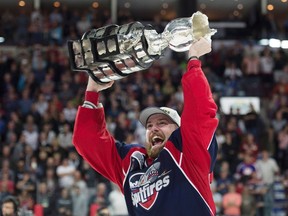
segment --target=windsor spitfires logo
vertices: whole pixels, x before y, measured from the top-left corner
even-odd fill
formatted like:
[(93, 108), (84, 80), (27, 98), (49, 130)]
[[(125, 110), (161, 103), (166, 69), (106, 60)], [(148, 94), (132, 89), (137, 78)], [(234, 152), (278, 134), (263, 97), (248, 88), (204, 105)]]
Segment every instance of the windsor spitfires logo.
[(150, 166), (149, 169), (144, 173), (139, 173), (135, 174), (130, 177), (129, 181), (131, 192), (132, 201), (134, 206), (138, 207), (138, 205), (139, 205), (148, 210), (152, 207), (156, 200), (160, 191), (164, 188), (168, 186), (170, 182), (170, 176), (167, 174), (171, 171), (166, 172), (165, 170), (163, 173), (159, 174), (160, 165), (160, 161)]

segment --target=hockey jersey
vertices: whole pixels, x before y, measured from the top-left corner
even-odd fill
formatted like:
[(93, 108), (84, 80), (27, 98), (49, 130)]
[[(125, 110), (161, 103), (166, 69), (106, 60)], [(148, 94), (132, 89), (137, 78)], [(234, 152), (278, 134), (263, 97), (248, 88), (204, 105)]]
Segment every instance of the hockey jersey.
[[(217, 143), (214, 134), (219, 121), (216, 117), (217, 107), (213, 99), (209, 84), (201, 68), (201, 62), (198, 60), (191, 60), (188, 64), (186, 73), (183, 76), (181, 81), (183, 89), (184, 99), (184, 107), (181, 116), (181, 126), (172, 133), (164, 148), (156, 159), (153, 160), (147, 157), (146, 149), (141, 145), (137, 144), (127, 144), (116, 141), (111, 135), (106, 128), (105, 116), (103, 108), (91, 109), (83, 107), (79, 107), (76, 119), (73, 136), (73, 142), (80, 155), (96, 170), (104, 176), (119, 186), (124, 194), (130, 216), (157, 216), (161, 215), (170, 216), (202, 216), (215, 215), (215, 207), (210, 187), (211, 177), (217, 153)], [(92, 92), (86, 92), (86, 100), (96, 104), (98, 101), (98, 93)]]

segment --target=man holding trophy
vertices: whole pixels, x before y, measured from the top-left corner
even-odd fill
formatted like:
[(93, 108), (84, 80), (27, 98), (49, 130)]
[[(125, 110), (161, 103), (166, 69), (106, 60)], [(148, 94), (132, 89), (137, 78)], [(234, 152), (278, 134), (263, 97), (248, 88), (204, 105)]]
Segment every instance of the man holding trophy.
[[(217, 153), (217, 145), (214, 134), (218, 123), (216, 116), (217, 107), (213, 99), (209, 84), (201, 68), (201, 62), (199, 58), (211, 51), (211, 37), (216, 31), (209, 29), (207, 16), (197, 12), (189, 18), (181, 18), (167, 27), (168, 32), (158, 35), (149, 28), (132, 33), (132, 37), (126, 31), (126, 39), (116, 33), (101, 34), (93, 33), (93, 37), (83, 37), (81, 41), (71, 45), (70, 54), (74, 63), (74, 69), (87, 71), (89, 75), (84, 104), (78, 110), (74, 129), (73, 142), (78, 152), (97, 171), (120, 187), (125, 196), (127, 207), (130, 215), (134, 216), (143, 215), (156, 216), (163, 215), (168, 216), (215, 215), (215, 208), (210, 187), (213, 169)], [(184, 107), (180, 118), (176, 110), (166, 107), (148, 107), (141, 112), (139, 120), (146, 129), (146, 145), (120, 143), (112, 137), (106, 127), (104, 108), (98, 99), (101, 91), (111, 87), (116, 80), (124, 77), (128, 74), (142, 69), (161, 56), (166, 46), (176, 51), (188, 51), (189, 58), (186, 72), (183, 76), (181, 81), (184, 97)], [(183, 22), (190, 24), (190, 29), (180, 27)], [(118, 47), (112, 47), (113, 42)], [(138, 68), (130, 71), (129, 68)], [(119, 66), (118, 61), (124, 65)], [(114, 40), (109, 42), (109, 38)]]

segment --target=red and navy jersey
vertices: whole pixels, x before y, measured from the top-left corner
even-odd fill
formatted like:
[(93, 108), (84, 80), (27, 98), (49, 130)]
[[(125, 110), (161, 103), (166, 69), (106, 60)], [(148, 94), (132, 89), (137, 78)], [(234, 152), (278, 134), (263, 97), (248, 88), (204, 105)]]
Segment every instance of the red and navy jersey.
[[(130, 215), (135, 216), (143, 215), (156, 216), (162, 215), (169, 216), (181, 215), (182, 216), (200, 215), (202, 216), (215, 215), (215, 207), (210, 187), (211, 176), (216, 158), (217, 150), (217, 143), (214, 135), (218, 122), (216, 115), (217, 107), (212, 97), (210, 88), (201, 68), (201, 62), (197, 60), (191, 60), (188, 65), (187, 71), (182, 78), (182, 84), (185, 104), (181, 116), (181, 126), (172, 133), (164, 148), (156, 159), (152, 160), (148, 158), (145, 148), (141, 145), (120, 143), (115, 140), (106, 128), (105, 117), (103, 108), (91, 109), (79, 106), (74, 129), (73, 142), (78, 152), (97, 171), (110, 180), (119, 185), (125, 196), (127, 206)], [(97, 104), (98, 97), (98, 93), (86, 92), (86, 99)]]

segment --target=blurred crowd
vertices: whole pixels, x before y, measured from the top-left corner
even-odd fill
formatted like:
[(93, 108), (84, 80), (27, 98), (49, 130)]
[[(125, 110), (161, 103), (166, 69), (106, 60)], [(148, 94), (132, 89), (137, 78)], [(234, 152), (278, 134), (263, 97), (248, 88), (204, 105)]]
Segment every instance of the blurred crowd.
[[(97, 28), (110, 23), (109, 12), (96, 13), (88, 10), (83, 12), (67, 10), (63, 8), (48, 12), (37, 10), (31, 12), (19, 11), (17, 16), (6, 10), (1, 16), (0, 32), (7, 39), (0, 51), (0, 200), (10, 194), (17, 196), (22, 209), (34, 211), (35, 204), (43, 206), (45, 215), (82, 216), (89, 215), (94, 204), (101, 208), (108, 207), (111, 215), (128, 215), (123, 198), (118, 188), (93, 170), (76, 152), (72, 143), (73, 126), (78, 105), (82, 105), (88, 75), (83, 72), (71, 71), (67, 52), (66, 41), (70, 39), (80, 39), (83, 33), (91, 28)], [(219, 107), (218, 115), (220, 122), (216, 135), (219, 146), (219, 152), (214, 173), (214, 180), (211, 186), (217, 206), (218, 215), (262, 215), (287, 215), (288, 185), (288, 57), (287, 50), (259, 47), (253, 40), (248, 41), (237, 41), (227, 44), (223, 41), (214, 41), (216, 45), (208, 55), (201, 57), (203, 69), (211, 86), (214, 98)], [(176, 53), (168, 50), (166, 55), (157, 61), (147, 70), (132, 74), (122, 80), (117, 80), (112, 88), (102, 93), (100, 99), (105, 108), (108, 129), (120, 142), (144, 144), (145, 129), (138, 121), (139, 111), (148, 106), (167, 106), (182, 112), (183, 93), (180, 85), (182, 75), (185, 71), (187, 58), (185, 53)], [(252, 96), (259, 97), (261, 101), (261, 109), (258, 113), (251, 103), (249, 112), (242, 114), (237, 110), (231, 109), (231, 113), (222, 113), (220, 98), (226, 96)], [(127, 12), (119, 13), (119, 24), (134, 21)], [(154, 25), (159, 31), (163, 29), (162, 24), (155, 21)]]

